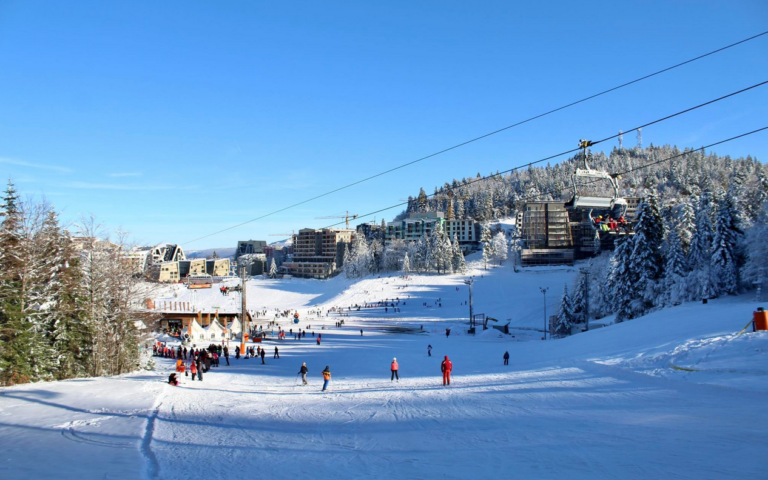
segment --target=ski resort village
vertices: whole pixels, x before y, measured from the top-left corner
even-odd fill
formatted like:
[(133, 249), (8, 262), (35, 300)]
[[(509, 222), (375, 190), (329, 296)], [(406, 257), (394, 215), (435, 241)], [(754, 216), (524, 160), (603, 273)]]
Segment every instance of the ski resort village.
[(327, 4), (94, 2), (78, 3), (0, 2), (0, 56), (7, 65), (0, 77), (0, 170), (5, 184), (0, 193), (0, 479), (300, 479), (768, 479), (768, 169), (766, 165), (768, 85), (764, 2), (684, 4), (677, 2), (607, 5), (472, 3)]

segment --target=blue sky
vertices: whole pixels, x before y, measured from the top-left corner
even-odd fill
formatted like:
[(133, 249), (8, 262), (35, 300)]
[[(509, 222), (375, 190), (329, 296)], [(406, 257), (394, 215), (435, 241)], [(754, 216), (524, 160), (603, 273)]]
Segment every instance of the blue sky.
[[(138, 243), (185, 242), (269, 212), (768, 29), (768, 1), (526, 2), (304, 2), (100, 1), (50, 2), (0, 0), (0, 174), (13, 180), (23, 194), (48, 197), (67, 222), (92, 213), (110, 229), (125, 228)], [(329, 224), (317, 216), (369, 212), (456, 178), (504, 170), (575, 146), (578, 139), (602, 137), (768, 79), (767, 36), (619, 91), (280, 214), (186, 246), (186, 250), (233, 245), (237, 239), (280, 239), (266, 235)], [(643, 142), (695, 147), (768, 125), (768, 86), (644, 130)], [(735, 157), (751, 154), (764, 161), (768, 153), (768, 132), (721, 146), (715, 151)]]

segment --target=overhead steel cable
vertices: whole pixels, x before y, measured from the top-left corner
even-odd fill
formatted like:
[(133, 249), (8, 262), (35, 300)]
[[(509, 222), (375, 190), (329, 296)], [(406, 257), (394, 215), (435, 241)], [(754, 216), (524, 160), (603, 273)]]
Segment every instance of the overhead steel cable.
[[(621, 133), (615, 134), (590, 143), (593, 145), (616, 138), (623, 134), (627, 133), (674, 118), (681, 115), (726, 99), (731, 98), (737, 95), (768, 84), (767, 80), (694, 106), (626, 130)], [(449, 187), (438, 194), (444, 194), (445, 190), (449, 191), (481, 181), (486, 180), (537, 164), (581, 150), (580, 146), (576, 148), (545, 157), (510, 169), (483, 177), (477, 178), (470, 181), (457, 187)], [(370, 215), (401, 206), (407, 205), (409, 202), (403, 202), (378, 211), (369, 213), (359, 216), (361, 217)], [(340, 222), (321, 228), (329, 228), (346, 222)], [(426, 196), (431, 198), (435, 193)]]
[[(693, 150), (690, 150), (656, 161), (637, 167), (621, 172), (616, 172), (619, 176), (624, 174), (650, 167), (650, 166), (676, 159), (700, 150), (702, 150), (742, 138), (763, 131), (768, 130), (768, 125), (767, 126), (754, 130), (706, 145)], [(536, 161), (526, 165), (483, 177), (474, 179), (473, 181), (454, 187), (450, 187), (445, 190), (458, 189), (476, 182), (487, 180), (538, 162)], [(371, 212), (359, 216), (364, 217), (403, 206), (408, 204), (408, 202), (403, 202)], [(540, 197), (546, 194), (552, 194), (560, 192), (544, 191), (535, 196)], [(329, 228), (340, 225), (345, 222), (340, 222), (321, 228)], [(427, 197), (433, 196), (437, 194), (430, 194)], [(596, 182), (587, 182), (587, 184)], [(445, 193), (441, 191), (439, 194)]]
[(414, 160), (329, 191), (283, 208), (209, 234), (186, 242), (181, 245), (186, 245), (262, 219), (267, 217), (307, 203), (373, 179), (393, 172), (428, 159), (467, 145), (554, 113), (568, 108), (642, 81), (718, 53), (766, 35), (768, 30), (755, 35), (679, 63), (633, 80), (548, 111), (460, 143)]

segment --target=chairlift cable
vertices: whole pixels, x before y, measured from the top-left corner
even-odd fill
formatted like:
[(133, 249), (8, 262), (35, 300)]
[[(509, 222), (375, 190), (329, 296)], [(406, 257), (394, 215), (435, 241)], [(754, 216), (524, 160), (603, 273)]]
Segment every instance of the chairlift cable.
[(680, 67), (766, 35), (768, 30), (755, 35), (687, 60), (630, 81), (537, 115), (471, 139), (403, 164), (315, 196), (274, 211), (217, 231), (180, 244), (186, 245), (242, 226), (310, 202), (348, 188), (431, 158), (467, 145), (560, 111), (656, 76)]

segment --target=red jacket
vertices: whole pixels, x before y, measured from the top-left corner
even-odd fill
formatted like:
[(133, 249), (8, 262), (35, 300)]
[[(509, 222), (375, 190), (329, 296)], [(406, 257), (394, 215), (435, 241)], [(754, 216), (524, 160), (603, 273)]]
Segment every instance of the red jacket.
[(399, 366), (397, 362), (395, 361), (394, 360), (391, 364), (391, 370), (394, 371), (398, 371)]
[(448, 358), (448, 356), (445, 356), (445, 360), (442, 362), (441, 367), (441, 371), (446, 372), (451, 372), (452, 370), (452, 363)]

